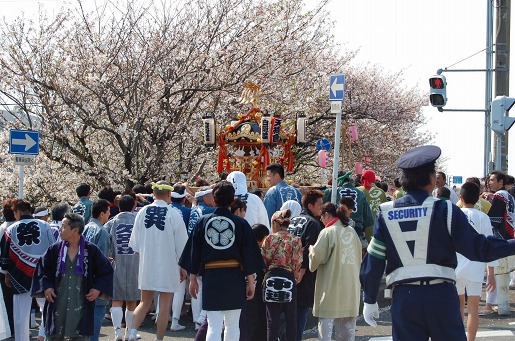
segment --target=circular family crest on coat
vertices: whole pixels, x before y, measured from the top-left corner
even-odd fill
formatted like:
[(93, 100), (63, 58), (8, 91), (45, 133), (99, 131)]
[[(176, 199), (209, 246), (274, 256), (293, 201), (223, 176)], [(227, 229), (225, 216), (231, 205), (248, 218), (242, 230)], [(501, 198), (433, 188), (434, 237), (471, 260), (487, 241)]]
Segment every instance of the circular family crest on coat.
[(235, 226), (233, 221), (226, 217), (222, 216), (217, 216), (209, 219), (206, 224), (205, 235), (206, 242), (215, 249), (222, 250), (227, 249), (233, 245), (235, 238)]

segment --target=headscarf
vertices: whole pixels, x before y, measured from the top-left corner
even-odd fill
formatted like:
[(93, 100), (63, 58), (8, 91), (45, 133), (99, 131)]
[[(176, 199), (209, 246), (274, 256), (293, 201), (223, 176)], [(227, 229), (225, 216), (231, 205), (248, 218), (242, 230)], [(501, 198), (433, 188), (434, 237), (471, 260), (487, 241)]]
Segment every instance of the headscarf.
[(209, 188), (204, 189), (206, 190), (199, 190), (195, 192), (195, 198), (197, 199), (203, 197), (205, 195), (213, 192), (213, 189)]
[(33, 215), (33, 216), (37, 218), (42, 217), (49, 215), (49, 212), (47, 208), (42, 207), (38, 207), (35, 211)]
[(153, 190), (156, 189), (161, 191), (166, 190), (173, 191), (174, 188), (170, 185), (165, 183), (160, 183), (162, 184), (152, 182), (151, 185), (151, 186)]
[(177, 193), (179, 192), (172, 191), (171, 193), (171, 197), (176, 199), (180, 199), (185, 198), (187, 194), (186, 191), (182, 194)]
[(289, 200), (285, 202), (284, 202), (280, 209), (281, 211), (287, 209), (289, 209), (291, 212), (291, 218), (298, 216), (299, 216), (302, 210), (302, 208), (300, 204), (296, 201), (294, 200)]
[(374, 171), (370, 170), (365, 170), (362, 175), (361, 178), (361, 182), (365, 188), (365, 189), (370, 190), (372, 186), (372, 184), (374, 184), (376, 180), (376, 176)]
[(237, 196), (241, 196), (246, 195), (248, 191), (247, 186), (247, 182), (245, 174), (239, 171), (233, 171), (228, 175), (226, 180), (230, 182), (234, 188), (235, 190), (235, 195)]

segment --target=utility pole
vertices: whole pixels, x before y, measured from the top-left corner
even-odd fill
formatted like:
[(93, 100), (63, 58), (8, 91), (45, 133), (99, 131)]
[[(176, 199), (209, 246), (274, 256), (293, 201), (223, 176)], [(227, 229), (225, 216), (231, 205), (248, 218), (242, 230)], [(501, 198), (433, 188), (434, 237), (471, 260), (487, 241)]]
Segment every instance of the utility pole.
[[(495, 96), (509, 96), (509, 92), (510, 36), (511, 0), (497, 0), (496, 23), (497, 29), (494, 34), (496, 38), (495, 47), (495, 54), (496, 58), (495, 67)], [(509, 303), (509, 291), (508, 287), (509, 281), (509, 273), (513, 268), (513, 262), (506, 258), (499, 259), (499, 266), (495, 267), (497, 294), (498, 314), (502, 316), (507, 316), (511, 314)], [(503, 134), (495, 133), (494, 155), (500, 155), (499, 159), (496, 158), (496, 169), (506, 172), (508, 168), (508, 132)], [(507, 111), (504, 115), (508, 115)]]
[(486, 43), (485, 91), (485, 122), (484, 139), (485, 137), (484, 146), (484, 158), (483, 163), (484, 167), (483, 176), (488, 174), (494, 169), (490, 169), (492, 150), (492, 134), (490, 120), (491, 112), (490, 108), (492, 102), (493, 68), (493, 3), (489, 0), (487, 0), (487, 20)]
[[(497, 0), (497, 14), (496, 19), (498, 31), (494, 33), (496, 38), (495, 47), (495, 54), (496, 58), (495, 65), (495, 96), (509, 96), (510, 46), (510, 27), (511, 5), (511, 0)], [(506, 172), (508, 168), (508, 135), (506, 132), (501, 138), (497, 138), (494, 149), (500, 149), (501, 159), (501, 165), (495, 165), (497, 169)]]

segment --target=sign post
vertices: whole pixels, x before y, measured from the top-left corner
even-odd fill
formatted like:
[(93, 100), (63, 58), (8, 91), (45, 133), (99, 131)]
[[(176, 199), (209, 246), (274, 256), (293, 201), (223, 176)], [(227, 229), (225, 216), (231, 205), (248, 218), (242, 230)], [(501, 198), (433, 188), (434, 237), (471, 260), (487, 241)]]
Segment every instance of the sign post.
[(329, 98), (331, 105), (331, 113), (336, 114), (335, 139), (334, 146), (333, 169), (332, 180), (332, 187), (331, 202), (336, 205), (337, 195), (337, 186), (338, 170), (340, 149), (341, 131), (342, 109), (342, 104), (345, 93), (345, 74), (334, 74), (330, 76), (330, 85)]
[(39, 154), (39, 131), (22, 130), (18, 130), (10, 129), (9, 150), (9, 154), (15, 154), (15, 164), (19, 165), (19, 175), (18, 198), (23, 199), (24, 175), (24, 169), (25, 165), (30, 165), (34, 163), (34, 156)]
[(24, 165), (19, 165), (19, 178), (18, 195), (18, 199), (23, 199), (24, 179)]

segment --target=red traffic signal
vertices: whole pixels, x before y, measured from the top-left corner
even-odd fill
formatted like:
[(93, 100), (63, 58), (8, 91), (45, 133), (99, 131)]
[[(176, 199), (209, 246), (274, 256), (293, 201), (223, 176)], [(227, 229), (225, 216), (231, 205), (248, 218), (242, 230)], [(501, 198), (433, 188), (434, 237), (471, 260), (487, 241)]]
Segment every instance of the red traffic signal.
[(430, 102), (432, 106), (440, 108), (445, 106), (447, 101), (446, 94), (446, 80), (444, 76), (440, 75), (437, 75), (430, 77), (429, 81), (430, 87)]
[(430, 87), (432, 88), (439, 89), (443, 89), (445, 85), (444, 86), (444, 82), (441, 78), (437, 77), (439, 78), (433, 77), (435, 78), (430, 78)]

